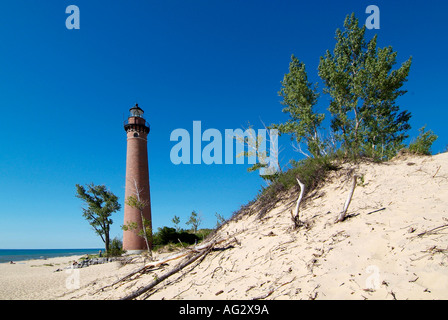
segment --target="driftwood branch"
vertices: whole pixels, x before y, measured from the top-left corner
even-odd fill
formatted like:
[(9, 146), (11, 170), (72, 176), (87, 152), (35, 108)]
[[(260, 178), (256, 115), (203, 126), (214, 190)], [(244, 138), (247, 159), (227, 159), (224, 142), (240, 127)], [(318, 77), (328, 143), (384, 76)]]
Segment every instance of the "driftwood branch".
[[(214, 247), (214, 246), (227, 240), (222, 240), (220, 241), (214, 241), (210, 243), (198, 246), (186, 252), (183, 252), (170, 258), (162, 260), (148, 264), (144, 267), (142, 269), (159, 266), (164, 263), (168, 261), (178, 259), (178, 258), (187, 256), (186, 260), (173, 269), (160, 276), (155, 278), (154, 281), (132, 293), (120, 299), (121, 300), (131, 300), (136, 298), (154, 287), (158, 284), (171, 276), (176, 273), (180, 271), (195, 261), (202, 257), (205, 257)], [(126, 278), (130, 278), (127, 275)]]
[(280, 285), (277, 287), (272, 289), (268, 292), (260, 296), (254, 297), (253, 296), (252, 300), (261, 300), (266, 298), (270, 296), (275, 291), (283, 286), (284, 286), (293, 282), (296, 278), (295, 276), (293, 279)]
[(164, 274), (159, 277), (155, 277), (154, 281), (147, 285), (128, 295), (120, 299), (121, 300), (131, 300), (136, 298), (154, 287), (158, 284), (184, 268), (203, 256), (207, 254), (211, 251), (211, 247), (207, 249), (202, 251), (191, 257), (185, 261), (175, 268)]
[(336, 220), (335, 223), (341, 222), (345, 219), (347, 211), (349, 206), (355, 189), (357, 182), (358, 175), (356, 174), (354, 175), (353, 176), (353, 180), (351, 189), (349, 194), (344, 205), (344, 207), (343, 209)]
[(291, 217), (295, 228), (299, 228), (302, 224), (300, 220), (299, 212), (299, 208), (301, 201), (302, 201), (305, 190), (305, 185), (298, 179), (300, 178), (296, 178), (298, 183), (300, 187), (300, 194), (295, 207), (294, 213), (293, 214), (291, 210)]
[(260, 296), (254, 297), (253, 296), (252, 300), (261, 300), (266, 298), (270, 296), (274, 291), (274, 289), (271, 290), (267, 293)]
[(439, 226), (429, 230), (423, 232), (417, 235), (418, 236), (420, 237), (424, 235), (429, 235), (436, 231), (437, 230), (448, 227), (448, 224), (444, 224), (444, 225)]
[(441, 167), (442, 166), (438, 166), (438, 167), (435, 173), (432, 177), (435, 178), (435, 177), (439, 171)]
[(296, 178), (301, 190), (300, 193), (299, 197), (297, 201), (294, 214), (297, 219), (299, 218), (299, 208), (301, 201), (302, 201), (305, 189), (305, 185), (297, 178)]
[(174, 255), (172, 255), (164, 259), (152, 262), (141, 267), (127, 274), (121, 278), (110, 284), (100, 288), (95, 293), (102, 291), (107, 288), (112, 287), (116, 285), (129, 279), (138, 274), (143, 274), (149, 270), (160, 267), (170, 261), (182, 258), (194, 252), (190, 250), (186, 252), (181, 252)]
[(107, 288), (112, 287), (123, 282), (128, 280), (134, 276), (138, 274), (143, 274), (149, 270), (152, 270), (167, 264), (168, 262), (179, 259), (185, 257), (194, 253), (200, 252), (200, 250), (208, 248), (210, 246), (218, 244), (225, 240), (205, 244), (197, 246), (191, 249), (187, 249), (184, 251), (175, 254), (161, 260), (151, 262), (129, 273), (111, 284), (105, 286), (97, 290), (96, 293), (102, 291)]

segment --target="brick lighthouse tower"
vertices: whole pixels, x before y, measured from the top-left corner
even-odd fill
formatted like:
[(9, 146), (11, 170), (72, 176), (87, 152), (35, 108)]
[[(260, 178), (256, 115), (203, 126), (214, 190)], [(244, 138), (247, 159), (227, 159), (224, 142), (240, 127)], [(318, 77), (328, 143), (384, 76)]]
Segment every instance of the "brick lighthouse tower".
[[(143, 215), (146, 220), (151, 221), (151, 210), (147, 145), (147, 136), (150, 130), (149, 126), (143, 117), (143, 110), (136, 105), (130, 109), (130, 114), (127, 121), (125, 121), (124, 128), (127, 134), (126, 180), (125, 185), (125, 199), (127, 200), (130, 196), (139, 197), (140, 201), (148, 204), (143, 209)], [(142, 228), (142, 224), (141, 211), (138, 209), (125, 204), (124, 211), (124, 225), (135, 224), (138, 226), (136, 230), (127, 230), (123, 232), (123, 249), (131, 253), (140, 252), (147, 249), (145, 239), (137, 234)]]

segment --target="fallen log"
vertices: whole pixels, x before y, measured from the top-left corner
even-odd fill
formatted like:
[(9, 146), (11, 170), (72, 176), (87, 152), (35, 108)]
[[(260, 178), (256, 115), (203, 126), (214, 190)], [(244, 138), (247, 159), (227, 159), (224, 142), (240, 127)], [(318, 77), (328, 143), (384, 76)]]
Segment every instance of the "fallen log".
[(151, 269), (159, 267), (168, 262), (174, 260), (179, 259), (186, 256), (192, 252), (193, 251), (188, 251), (190, 252), (182, 252), (175, 255), (173, 255), (165, 259), (156, 261), (145, 265), (140, 268), (129, 273), (111, 284), (105, 286), (97, 290), (95, 293), (102, 291), (107, 288), (112, 287), (120, 283), (121, 282), (125, 281), (137, 274), (146, 272), (149, 269)]
[(96, 293), (100, 292), (107, 288), (112, 287), (131, 278), (132, 277), (140, 273), (142, 274), (151, 269), (159, 267), (171, 261), (179, 259), (187, 256), (193, 254), (191, 253), (200, 252), (197, 250), (201, 250), (210, 246), (218, 244), (227, 240), (221, 240), (221, 241), (209, 243), (203, 245), (197, 246), (191, 249), (187, 249), (187, 251), (183, 251), (170, 256), (164, 259), (152, 262), (149, 263), (141, 267), (136, 270), (134, 270), (111, 284), (102, 287), (95, 292)]
[(209, 247), (191, 257), (185, 261), (175, 268), (164, 274), (159, 277), (156, 277), (154, 281), (132, 293), (120, 299), (121, 300), (131, 300), (136, 298), (154, 287), (158, 284), (184, 268), (203, 256), (204, 256), (209, 253), (212, 249), (212, 247)]
[(195, 261), (202, 257), (205, 257), (209, 252), (213, 250), (214, 246), (228, 240), (228, 239), (225, 240), (215, 241), (195, 247), (187, 252), (177, 256), (149, 264), (144, 267), (155, 266), (160, 265), (165, 262), (197, 253), (186, 260), (173, 269), (160, 276), (155, 278), (154, 281), (132, 293), (120, 299), (121, 300), (131, 300), (136, 298), (149, 290), (155, 286), (169, 277), (183, 269)]

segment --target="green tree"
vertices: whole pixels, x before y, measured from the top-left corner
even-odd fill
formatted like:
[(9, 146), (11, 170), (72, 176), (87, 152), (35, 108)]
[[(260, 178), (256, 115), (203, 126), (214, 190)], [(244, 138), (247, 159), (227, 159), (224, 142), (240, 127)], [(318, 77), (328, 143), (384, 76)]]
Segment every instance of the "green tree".
[(191, 225), (192, 227), (192, 232), (196, 233), (198, 230), (198, 228), (202, 221), (202, 219), (200, 215), (194, 211), (193, 211), (190, 216), (189, 220), (185, 223), (188, 225)]
[(275, 124), (270, 127), (278, 129), (280, 134), (292, 134), (292, 139), (294, 139), (300, 148), (300, 143), (304, 142), (312, 156), (315, 157), (322, 155), (323, 144), (319, 134), (319, 128), (326, 115), (314, 112), (313, 108), (317, 103), (319, 95), (317, 91), (317, 84), (313, 84), (309, 82), (304, 63), (300, 62), (293, 54), (289, 66), (289, 73), (285, 74), (279, 94), (283, 99), (281, 103), (285, 106), (282, 111), (289, 114), (289, 118), (287, 122), (282, 124)]
[(143, 188), (139, 187), (137, 182), (134, 178), (134, 190), (133, 195), (126, 197), (125, 204), (132, 208), (139, 210), (141, 220), (139, 224), (135, 222), (129, 222), (121, 227), (124, 231), (133, 230), (136, 234), (144, 239), (147, 247), (148, 254), (152, 257), (152, 251), (151, 253), (152, 243), (152, 221), (145, 218), (144, 213), (145, 208), (149, 206), (149, 201), (142, 199), (141, 195), (143, 192)]
[(359, 28), (358, 20), (353, 13), (346, 17), (344, 24), (345, 29), (336, 31), (336, 44), (332, 54), (327, 50), (325, 56), (320, 58), (319, 75), (325, 83), (324, 92), (331, 96), (329, 110), (332, 114), (331, 125), (336, 137), (340, 140), (345, 154), (356, 157), (363, 154), (379, 159), (386, 159), (392, 157), (403, 145), (403, 140), (407, 138), (406, 132), (411, 128), (408, 122), (411, 116), (408, 111), (400, 112), (395, 100), (407, 91), (400, 89), (407, 79), (412, 61), (412, 57), (402, 64), (399, 69), (391, 70), (396, 63), (397, 54), (390, 46), (383, 48), (377, 48), (377, 38), (376, 34), (369, 42), (365, 40), (366, 27)]
[(76, 190), (77, 192), (76, 197), (84, 201), (86, 207), (81, 209), (83, 210), (83, 215), (105, 244), (105, 250), (108, 254), (110, 246), (110, 227), (113, 222), (111, 218), (111, 214), (121, 209), (121, 206), (118, 202), (118, 197), (108, 190), (106, 186), (102, 185), (94, 185), (92, 182), (85, 187), (76, 183)]
[(216, 212), (215, 215), (217, 219), (217, 221), (216, 228), (217, 228), (224, 224), (226, 220), (222, 215)]
[(409, 147), (409, 151), (415, 153), (425, 155), (431, 155), (431, 147), (433, 143), (437, 140), (438, 136), (434, 134), (431, 130), (425, 131), (426, 127), (426, 125), (418, 130), (420, 132), (418, 136), (414, 141), (410, 143)]
[[(240, 134), (236, 132), (234, 138), (246, 148), (235, 156), (238, 158), (243, 157), (258, 159), (258, 161), (246, 170), (249, 172), (260, 170), (260, 176), (269, 183), (275, 180), (279, 172), (281, 172), (281, 168), (279, 162), (279, 158), (278, 139), (277, 135), (272, 133), (263, 123), (266, 131), (264, 133), (269, 132), (268, 137), (264, 134), (257, 134), (252, 125), (249, 124), (247, 129)], [(267, 147), (269, 143), (269, 156)], [(275, 127), (270, 129), (276, 129)]]
[(138, 191), (134, 197), (134, 195), (130, 196), (126, 199), (125, 204), (132, 208), (136, 208), (140, 213), (141, 223), (142, 227), (140, 229), (136, 222), (129, 222), (121, 227), (125, 231), (132, 230), (137, 233), (138, 236), (142, 237), (145, 241), (149, 255), (152, 256), (151, 247), (152, 249), (152, 225), (151, 221), (145, 218), (143, 214), (144, 209), (148, 206), (148, 202), (141, 200), (140, 196)]
[(176, 216), (174, 216), (174, 219), (173, 217), (172, 221), (175, 226), (176, 232), (179, 232), (180, 230), (179, 224), (180, 222), (180, 217)]

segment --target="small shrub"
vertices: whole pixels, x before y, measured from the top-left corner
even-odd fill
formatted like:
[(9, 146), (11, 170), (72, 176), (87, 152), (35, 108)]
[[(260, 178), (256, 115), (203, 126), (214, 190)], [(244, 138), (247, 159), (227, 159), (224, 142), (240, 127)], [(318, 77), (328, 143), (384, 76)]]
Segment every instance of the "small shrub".
[(190, 233), (185, 231), (182, 231), (178, 233), (178, 240), (179, 240), (184, 243), (191, 244), (193, 244), (199, 241), (200, 239), (200, 237), (198, 235)]
[(196, 233), (195, 235), (200, 238), (201, 242), (203, 240), (210, 234), (215, 230), (213, 229), (209, 229), (205, 228), (203, 229), (199, 229)]
[(410, 143), (409, 147), (409, 151), (412, 153), (424, 155), (431, 155), (431, 147), (438, 137), (438, 136), (434, 134), (431, 130), (425, 131), (426, 127), (425, 125), (424, 127), (420, 128), (419, 131), (420, 132), (418, 136), (414, 141)]
[(111, 256), (121, 256), (124, 252), (122, 248), (122, 241), (118, 238), (116, 237), (111, 240), (109, 247), (108, 255)]
[(315, 189), (324, 179), (330, 170), (337, 170), (338, 167), (333, 163), (337, 156), (320, 156), (322, 157), (308, 158), (298, 161), (292, 161), (293, 168), (279, 174), (275, 180), (267, 187), (262, 188), (262, 189), (257, 196), (257, 200), (259, 201), (259, 217), (263, 217), (265, 213), (275, 206), (278, 199), (277, 196), (279, 193), (290, 189), (290, 188), (298, 186), (296, 178), (298, 177), (303, 184), (304, 182), (306, 190), (305, 193), (306, 194)]
[(293, 168), (289, 169), (289, 170), (278, 175), (277, 179), (269, 186), (261, 192), (274, 195), (281, 191), (287, 190), (294, 186), (297, 186), (297, 176), (301, 182), (305, 184), (306, 189), (309, 191), (316, 188), (330, 170), (335, 170), (338, 168), (332, 162), (334, 159), (328, 156), (321, 156), (323, 157), (312, 158), (308, 158), (298, 161), (292, 161)]
[(195, 234), (189, 233), (183, 230), (177, 232), (175, 228), (166, 227), (159, 228), (157, 232), (153, 235), (153, 245), (156, 246), (166, 245), (170, 243), (176, 243), (180, 242), (188, 244), (193, 244), (201, 239)]

